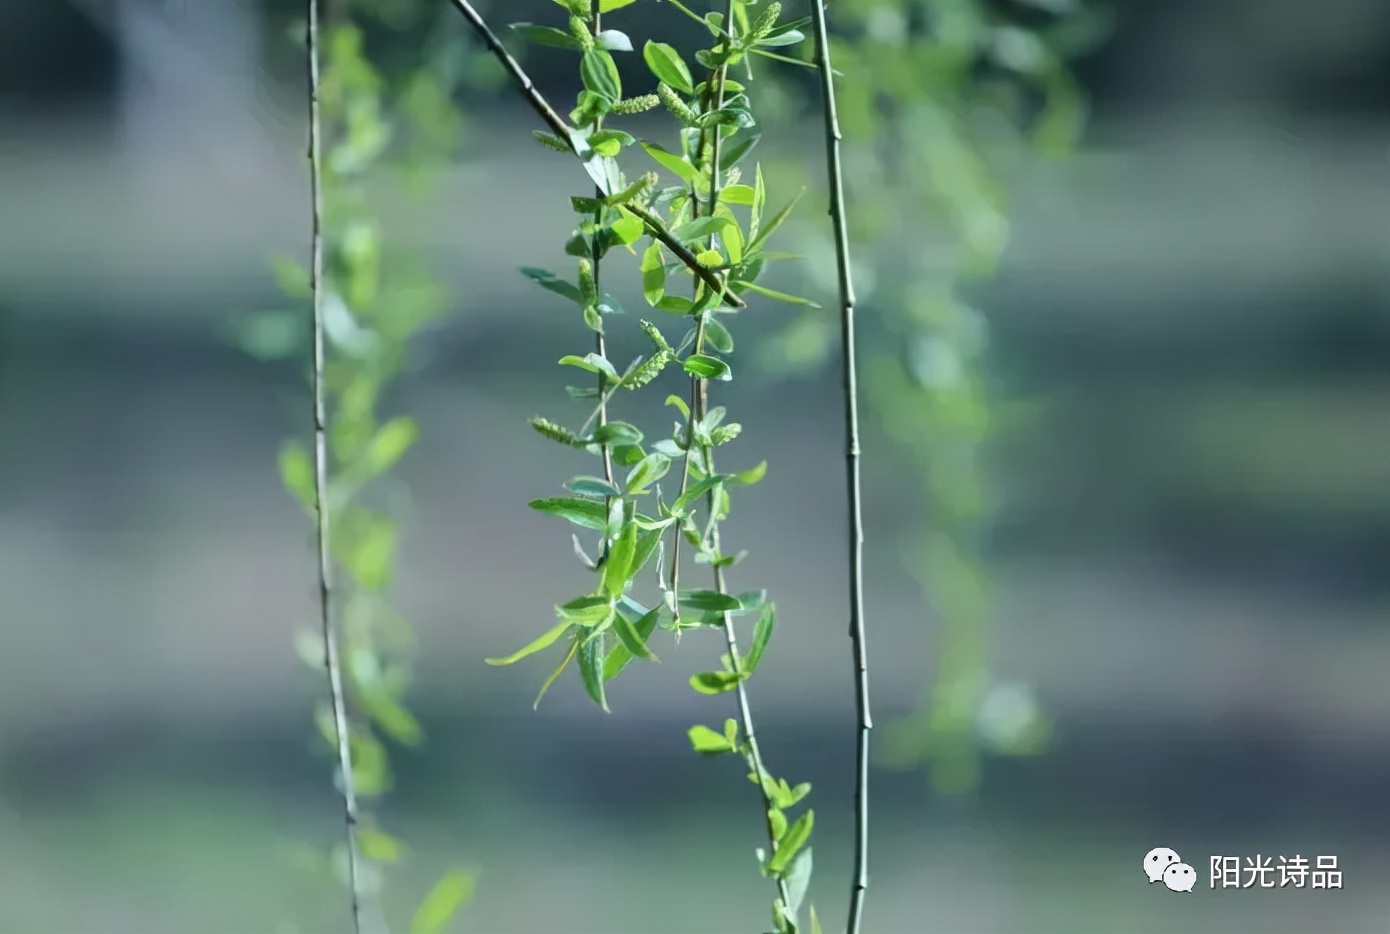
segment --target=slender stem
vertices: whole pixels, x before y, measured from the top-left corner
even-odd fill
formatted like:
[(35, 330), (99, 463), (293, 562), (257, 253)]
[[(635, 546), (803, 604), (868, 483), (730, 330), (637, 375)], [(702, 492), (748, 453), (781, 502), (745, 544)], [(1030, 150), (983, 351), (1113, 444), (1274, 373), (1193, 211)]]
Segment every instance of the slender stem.
[[(591, 157), (580, 150), (574, 138), (574, 131), (545, 99), (529, 76), (505, 47), (468, 0), (448, 0), (470, 24), (489, 50), (511, 76), (525, 99), (555, 134), (586, 164)], [(629, 203), (623, 207), (644, 222), (649, 232), (698, 277), (722, 296), (727, 303), (734, 307), (745, 307), (743, 300), (727, 290), (717, 274), (701, 265), (692, 253), (686, 247), (673, 237), (661, 220), (645, 208), (635, 203)], [(605, 195), (614, 193), (604, 190)]]
[(816, 38), (818, 64), (823, 88), (827, 169), (840, 293), (844, 403), (850, 597), (849, 635), (852, 643), (858, 725), (854, 801), (854, 846), (850, 901), (846, 934), (860, 934), (867, 885), (868, 827), (869, 805), (868, 792), (871, 719), (863, 592), (863, 526), (854, 316), (855, 300), (850, 262), (841, 149), (842, 134), (839, 126), (824, 0), (811, 0)]
[(307, 35), (309, 66), (310, 126), (309, 152), (312, 210), (311, 286), (313, 302), (312, 342), (313, 346), (312, 378), (315, 482), (319, 592), (321, 626), (344, 805), (348, 869), (353, 929), (358, 934), (364, 930), (357, 834), (358, 813), (351, 757), (350, 734), (333, 612), (324, 376), (325, 356), (323, 293), (324, 246), (323, 242), (322, 133), (319, 97), (320, 81), (319, 0), (308, 0), (308, 28)]
[[(595, 226), (592, 262), (595, 290), (601, 299), (601, 277), (600, 273), (601, 255), (599, 240), (605, 208), (603, 202), (605, 194), (601, 186), (595, 185), (595, 197), (599, 204), (594, 213)], [(598, 426), (603, 427), (607, 422), (606, 376), (600, 372), (597, 377), (599, 400)], [(613, 485), (614, 477), (611, 446), (606, 442), (600, 446), (605, 480)], [(600, 329), (595, 336), (595, 349), (598, 356), (606, 359), (607, 353), (604, 332)], [(598, 33), (601, 29), (602, 16), (597, 0), (593, 4), (593, 32)], [(602, 128), (603, 121), (601, 116), (594, 121), (595, 132)], [(612, 501), (606, 498), (605, 507)], [(603, 551), (607, 554), (606, 540)]]

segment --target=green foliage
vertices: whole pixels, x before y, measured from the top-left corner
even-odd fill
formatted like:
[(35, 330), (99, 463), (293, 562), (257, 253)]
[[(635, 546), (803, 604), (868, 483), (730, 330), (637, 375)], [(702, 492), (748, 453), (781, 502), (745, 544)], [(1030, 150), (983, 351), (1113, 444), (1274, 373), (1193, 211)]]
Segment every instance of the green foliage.
[[(366, 192), (365, 177), (383, 164), (392, 141), (399, 143), (403, 180), (417, 194), (426, 188), (431, 170), (453, 154), (461, 117), (449, 101), (455, 83), (441, 56), (427, 57), (403, 74), (383, 74), (365, 55), (362, 29), (348, 15), (321, 30), (319, 100), (323, 140), (320, 155), (324, 273), (320, 286), (327, 342), (322, 390), (327, 429), (326, 462), (329, 551), (333, 565), (341, 569), (331, 592), (333, 616), (338, 622), (341, 677), (348, 704), (348, 751), (360, 810), (355, 833), (358, 859), (369, 869), (360, 878), (381, 879), (382, 868), (405, 858), (405, 845), (376, 826), (369, 804), (393, 785), (387, 741), (413, 747), (424, 739), (420, 726), (405, 704), (412, 668), (413, 630), (389, 604), (388, 593), (395, 571), (399, 524), (381, 504), (384, 489), (399, 483), (389, 475), (419, 439), (418, 425), (409, 417), (382, 418), (377, 403), (407, 360), (411, 342), (445, 308), (445, 291), (428, 273), (386, 248)], [(411, 934), (440, 934), (472, 893), (473, 876), (454, 869), (427, 895), (410, 924)], [(280, 450), (280, 472), (284, 485), (312, 517), (317, 514), (314, 455), (293, 440)], [(274, 278), (289, 298), (306, 303), (311, 297), (309, 272), (288, 257), (275, 259)], [(307, 665), (321, 671), (326, 659), (318, 633), (303, 633), (299, 639)], [(248, 348), (263, 358), (285, 356), (304, 349), (304, 341), (284, 339), (269, 353), (264, 339)], [(326, 702), (316, 714), (320, 734), (332, 745), (337, 730)], [(364, 2), (357, 9), (365, 16), (384, 16), (387, 10)], [(387, 19), (388, 25), (409, 25), (413, 18)], [(391, 7), (396, 18), (412, 3)], [(375, 903), (377, 891), (358, 893)]]
[[(921, 712), (886, 727), (882, 761), (903, 767), (927, 761), (938, 789), (961, 792), (976, 785), (979, 769), (979, 715), (992, 688), (987, 647), (991, 608), (988, 579), (978, 547), (981, 528), (992, 512), (985, 456), (997, 422), (984, 368), (987, 345), (985, 319), (961, 298), (960, 285), (992, 273), (1008, 240), (1006, 185), (992, 162), (1000, 125), (1018, 127), (1015, 151), (1031, 144), (1049, 158), (1064, 155), (1080, 127), (1085, 107), (1065, 65), (1066, 42), (1088, 14), (1052, 16), (1040, 29), (1027, 29), (984, 0), (872, 0), (830, 7), (845, 40), (835, 44), (835, 62), (850, 77), (839, 84), (848, 161), (859, 167), (846, 181), (855, 210), (856, 240), (875, 242), (873, 311), (887, 330), (885, 346), (866, 366), (867, 401), (919, 476), (926, 508), (920, 527), (927, 530), (902, 553), (940, 621), (936, 675)], [(834, 326), (830, 320), (805, 318), (787, 332), (783, 352), (792, 357), (802, 345), (801, 365), (816, 363), (828, 340), (814, 332)], [(1026, 724), (996, 751), (1035, 752), (1046, 735), (1045, 722)], [(894, 244), (941, 245), (949, 259), (937, 265), (923, 263), (919, 250), (896, 250)]]
[[(756, 185), (740, 184), (744, 161), (758, 139), (748, 57), (771, 47), (791, 47), (804, 39), (794, 26), (779, 24), (781, 4), (731, 0), (723, 13), (700, 17), (681, 4), (671, 4), (698, 22), (711, 41), (692, 56), (704, 73), (698, 76), (674, 46), (654, 40), (642, 44), (642, 57), (655, 87), (628, 98), (614, 56), (633, 51), (628, 35), (606, 27), (601, 13), (627, 3), (563, 2), (567, 27), (517, 23), (512, 32), (531, 42), (576, 51), (581, 88), (567, 125), (556, 125), (551, 108), (513, 71), (532, 104), (551, 126), (546, 145), (578, 155), (596, 186), (594, 194), (570, 199), (580, 222), (565, 240), (576, 265), (573, 278), (527, 266), (521, 272), (538, 285), (577, 306), (594, 349), (565, 355), (558, 364), (593, 375), (594, 389), (568, 387), (570, 397), (589, 401), (590, 412), (577, 429), (540, 416), (530, 422), (548, 440), (586, 451), (599, 459), (601, 476), (574, 477), (565, 484), (571, 496), (537, 499), (530, 506), (597, 537), (595, 561), (576, 537), (575, 554), (597, 579), (587, 591), (555, 608), (561, 622), (514, 654), (488, 662), (508, 665), (567, 639), (569, 646), (540, 693), (577, 658), (581, 683), (595, 704), (608, 711), (608, 685), (634, 657), (656, 661), (648, 641), (657, 626), (675, 632), (706, 627), (722, 630), (727, 647), (719, 669), (696, 674), (689, 683), (700, 694), (739, 692), (743, 725), (731, 719), (721, 735), (701, 726), (689, 731), (697, 754), (739, 753), (764, 792), (770, 855), (760, 858), (764, 873), (777, 883), (774, 924), (782, 934), (798, 931), (797, 911), (809, 880), (813, 815), (808, 809), (788, 825), (784, 811), (805, 796), (766, 773), (742, 691), (771, 643), (774, 612), (761, 593), (734, 595), (726, 588), (725, 571), (744, 556), (725, 553), (719, 528), (732, 508), (731, 491), (761, 481), (766, 463), (730, 473), (717, 472), (714, 452), (741, 436), (741, 425), (725, 422), (726, 409), (708, 405), (711, 382), (732, 382), (734, 341), (728, 324), (753, 294), (803, 304), (810, 302), (758, 284), (775, 258), (764, 246), (790, 214), (796, 198), (769, 218), (762, 168), (750, 166)], [(634, 248), (644, 236), (639, 273), (644, 299), (652, 309), (685, 320), (686, 333), (676, 341), (646, 319), (637, 326), (653, 348), (622, 371), (608, 356), (605, 337), (624, 314), (600, 288), (607, 254), (616, 247)], [(634, 390), (624, 408), (641, 412), (642, 388), (675, 362), (690, 380), (689, 397), (668, 397), (682, 416), (672, 435), (652, 441), (634, 423), (609, 418), (617, 389)], [(606, 124), (654, 96), (673, 117), (673, 141), (639, 140)], [(712, 569), (712, 587), (682, 590), (683, 549), (696, 562)], [(634, 600), (638, 579), (657, 562), (658, 597), (651, 609)], [(739, 654), (735, 618), (758, 612), (749, 656)], [(674, 497), (657, 484), (676, 476)], [(614, 464), (631, 468), (620, 483)], [(745, 73), (736, 81), (730, 71), (741, 64)], [(639, 513), (640, 496), (652, 504)], [(634, 158), (643, 167), (629, 176)]]

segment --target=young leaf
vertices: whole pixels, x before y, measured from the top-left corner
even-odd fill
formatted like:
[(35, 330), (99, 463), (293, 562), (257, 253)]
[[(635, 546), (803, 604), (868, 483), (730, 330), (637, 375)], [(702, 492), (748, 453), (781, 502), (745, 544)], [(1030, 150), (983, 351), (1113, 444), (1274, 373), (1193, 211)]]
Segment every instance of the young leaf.
[(445, 874), (426, 896), (413, 916), (410, 925), (410, 934), (442, 934), (446, 926), (460, 908), (472, 898), (475, 882), (473, 875), (457, 870), (453, 870)]
[(795, 916), (805, 898), (812, 874), (813, 864), (811, 847), (804, 847), (790, 861), (785, 877), (788, 891), (786, 908)]
[(571, 628), (571, 622), (563, 621), (535, 640), (511, 655), (501, 658), (485, 658), (486, 663), (493, 666), (505, 666), (510, 665), (524, 658), (543, 650), (553, 644)]
[(635, 523), (627, 523), (610, 548), (605, 562), (603, 566), (602, 585), (610, 598), (616, 599), (622, 595), (633, 572), (633, 561), (635, 557), (639, 530)]
[(821, 306), (812, 300), (768, 288), (749, 281), (739, 281), (734, 285), (749, 289), (757, 293), (781, 302), (813, 308), (820, 308)]
[(814, 811), (807, 810), (787, 830), (779, 840), (777, 851), (768, 862), (768, 869), (775, 874), (781, 875), (802, 846), (809, 840), (814, 826)]
[(730, 368), (727, 363), (713, 356), (702, 354), (694, 354), (684, 360), (683, 365), (686, 372), (693, 377), (707, 379), (713, 379), (726, 381), (732, 378)]
[(649, 304), (655, 305), (664, 297), (666, 274), (660, 244), (654, 241), (645, 251), (641, 261), (640, 267), (644, 297)]
[(597, 95), (611, 105), (621, 98), (621, 85), (616, 64), (609, 52), (599, 49), (590, 49), (583, 54), (580, 65), (580, 75), (585, 89)]
[(408, 417), (398, 417), (383, 425), (369, 443), (366, 454), (366, 459), (373, 475), (382, 473), (390, 469), (418, 439), (419, 429), (415, 421)]
[(688, 183), (692, 183), (702, 178), (702, 173), (694, 166), (677, 155), (669, 152), (656, 144), (642, 141), (641, 146), (653, 160)]
[(534, 267), (521, 267), (520, 272), (546, 289), (569, 299), (578, 304), (583, 305), (581, 293), (576, 286), (560, 278), (550, 271)]
[(644, 644), (654, 630), (659, 619), (660, 609), (656, 608), (642, 614), (635, 622), (631, 621), (625, 607), (621, 604), (615, 618), (615, 628), (619, 632), (620, 642), (609, 655), (605, 664), (604, 679), (609, 682), (622, 671), (634, 656), (626, 644), (617, 620), (620, 618), (631, 625)]
[(695, 90), (690, 70), (677, 51), (670, 44), (648, 41), (644, 46), (643, 57), (650, 70), (659, 81), (682, 93), (693, 94)]
[(553, 27), (520, 22), (511, 24), (510, 28), (522, 36), (527, 41), (533, 44), (571, 50), (580, 50), (584, 47), (578, 40), (568, 33)]
[(688, 732), (688, 736), (694, 752), (703, 755), (718, 755), (733, 751), (733, 747), (726, 737), (703, 725), (691, 726)]
[(562, 517), (576, 525), (598, 531), (602, 531), (605, 525), (606, 517), (603, 504), (589, 500), (574, 498), (547, 498), (533, 501), (529, 503), (530, 508), (551, 515)]
[(599, 11), (602, 13), (607, 13), (630, 5), (637, 0), (600, 0), (599, 5)]
[(714, 695), (725, 693), (734, 689), (741, 681), (745, 680), (745, 676), (727, 671), (713, 671), (695, 674), (690, 677), (689, 682), (692, 688), (701, 694)]
[(578, 654), (581, 678), (586, 691), (594, 701), (605, 712), (611, 712), (607, 704), (603, 677), (605, 665), (604, 648), (604, 636), (600, 633), (594, 633), (580, 641)]
[(642, 432), (630, 423), (619, 421), (613, 421), (605, 424), (596, 429), (593, 434), (594, 443), (620, 445), (636, 445), (640, 443), (643, 437)]
[(634, 50), (630, 37), (624, 32), (614, 29), (608, 29), (598, 33), (594, 36), (596, 48), (612, 52), (630, 52)]
[(767, 462), (763, 461), (754, 467), (734, 474), (728, 478), (728, 482), (737, 486), (752, 486), (761, 481), (767, 473)]
[(565, 487), (578, 496), (599, 499), (605, 499), (622, 495), (621, 491), (614, 485), (603, 479), (594, 477), (576, 477), (566, 482)]
[(657, 453), (647, 455), (629, 474), (626, 483), (626, 491), (630, 494), (642, 492), (650, 485), (663, 477), (670, 469), (671, 461), (667, 456)]
[[(646, 637), (640, 633), (636, 625), (630, 621), (620, 612), (614, 615), (614, 629), (618, 636), (621, 646), (632, 657), (642, 658), (649, 661), (655, 662), (659, 661), (646, 644)], [(605, 664), (605, 680), (609, 680), (607, 673), (608, 664)]]
[(730, 595), (709, 590), (686, 591), (680, 595), (680, 604), (693, 610), (716, 612), (729, 612), (736, 611), (742, 608), (741, 604), (738, 599)]
[(763, 606), (762, 611), (755, 626), (752, 643), (748, 654), (744, 660), (743, 670), (749, 674), (753, 673), (758, 666), (766, 650), (773, 632), (775, 621), (775, 604), (768, 603)]
[(692, 220), (681, 225), (672, 231), (672, 236), (684, 245), (720, 232), (734, 222), (730, 218), (716, 216), (712, 217), (707, 216)]
[(543, 683), (533, 704), (533, 709), (538, 709), (540, 702), (551, 687), (573, 660), (578, 652), (580, 640), (577, 636), (571, 640), (570, 648), (563, 660), (551, 673)]

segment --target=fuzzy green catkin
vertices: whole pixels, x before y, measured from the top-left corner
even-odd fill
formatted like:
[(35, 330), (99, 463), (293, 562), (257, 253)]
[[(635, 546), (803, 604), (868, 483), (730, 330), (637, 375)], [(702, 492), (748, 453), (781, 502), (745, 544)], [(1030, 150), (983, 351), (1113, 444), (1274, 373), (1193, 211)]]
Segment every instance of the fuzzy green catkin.
[(660, 105), (661, 99), (655, 94), (646, 94), (619, 101), (612, 106), (611, 113), (618, 115), (633, 115), (648, 111)]
[(585, 21), (578, 16), (571, 16), (569, 22), (569, 30), (572, 36), (587, 50), (593, 49), (595, 42), (593, 35)]
[(546, 438), (571, 447), (583, 448), (586, 442), (578, 437), (574, 432), (542, 417), (534, 417), (529, 420), (529, 424), (539, 433)]
[(657, 90), (658, 96), (671, 114), (687, 125), (694, 125), (698, 119), (696, 112), (670, 87), (664, 83), (659, 83)]
[(658, 351), (670, 354), (674, 353), (673, 349), (666, 340), (658, 328), (650, 321), (644, 319), (639, 321), (639, 326), (651, 341)]
[(622, 385), (629, 390), (636, 390), (649, 384), (661, 373), (672, 358), (671, 354), (666, 350), (659, 350), (658, 352), (631, 371), (624, 379)]
[(767, 6), (754, 22), (750, 30), (753, 40), (761, 39), (774, 28), (782, 12), (782, 4), (774, 1)]
[(611, 206), (625, 204), (644, 194), (658, 183), (660, 177), (654, 172), (648, 172), (626, 188), (619, 192), (605, 198), (605, 203)]
[(573, 155), (573, 151), (571, 147), (557, 136), (543, 131), (536, 130), (532, 132), (535, 139), (545, 147), (569, 155)]
[(596, 303), (598, 298), (598, 291), (592, 262), (586, 258), (581, 258), (578, 263), (578, 283), (580, 292), (584, 305), (592, 305)]

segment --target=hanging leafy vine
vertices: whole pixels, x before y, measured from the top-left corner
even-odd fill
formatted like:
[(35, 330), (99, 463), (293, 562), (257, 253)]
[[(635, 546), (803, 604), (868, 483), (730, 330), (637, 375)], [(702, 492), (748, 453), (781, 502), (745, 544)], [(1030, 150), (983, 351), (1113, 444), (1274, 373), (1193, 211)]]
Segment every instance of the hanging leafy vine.
[[(713, 42), (693, 56), (705, 73), (698, 79), (672, 44), (648, 41), (641, 54), (656, 82), (655, 93), (625, 94), (613, 55), (633, 51), (632, 39), (602, 19), (633, 0), (556, 0), (568, 15), (565, 29), (528, 23), (514, 26), (525, 39), (578, 52), (582, 90), (566, 121), (553, 110), (469, 2), (451, 0), (507, 69), (550, 131), (537, 134), (541, 144), (581, 159), (597, 190), (570, 200), (579, 222), (565, 244), (576, 264), (573, 279), (539, 268), (523, 268), (524, 275), (576, 306), (595, 349), (562, 357), (559, 365), (589, 374), (593, 384), (566, 387), (571, 398), (588, 402), (590, 413), (575, 429), (538, 416), (531, 424), (545, 438), (599, 458), (601, 475), (571, 477), (565, 495), (534, 500), (531, 508), (561, 518), (597, 539), (591, 551), (576, 533), (574, 551), (596, 579), (593, 588), (556, 606), (557, 625), (512, 655), (488, 661), (505, 666), (562, 643), (561, 660), (541, 686), (541, 696), (572, 663), (592, 701), (608, 710), (607, 686), (633, 659), (656, 660), (648, 641), (658, 627), (676, 633), (712, 628), (723, 635), (721, 666), (691, 677), (691, 688), (704, 695), (735, 694), (738, 715), (717, 729), (697, 724), (688, 732), (693, 749), (702, 755), (739, 754), (762, 793), (768, 844), (758, 857), (778, 891), (772, 915), (777, 932), (795, 932), (811, 869), (812, 810), (788, 817), (811, 790), (771, 775), (760, 752), (745, 685), (769, 647), (776, 610), (763, 591), (731, 592), (725, 574), (745, 556), (726, 550), (720, 524), (730, 515), (732, 492), (761, 481), (766, 464), (726, 473), (716, 468), (715, 453), (742, 433), (723, 405), (710, 407), (710, 383), (732, 381), (733, 336), (727, 324), (752, 295), (802, 302), (757, 283), (772, 256), (764, 247), (791, 212), (792, 204), (768, 217), (763, 172), (755, 165), (747, 182), (741, 164), (758, 140), (748, 81), (730, 76), (737, 65), (750, 80), (749, 56), (780, 57), (769, 49), (801, 42), (800, 23), (780, 23), (782, 4), (731, 0), (721, 12), (700, 16), (678, 1), (670, 3), (709, 33)], [(604, 335), (625, 312), (599, 285), (604, 258), (616, 248), (636, 254), (644, 238), (639, 266), (643, 296), (651, 309), (687, 322), (685, 334), (673, 341), (651, 320), (637, 322), (652, 350), (622, 368), (605, 354)], [(678, 367), (689, 379), (689, 394), (665, 399), (680, 414), (671, 435), (649, 443), (634, 421), (615, 419), (610, 407), (650, 386), (667, 367)], [(677, 125), (679, 145), (640, 141), (607, 121), (663, 105)], [(679, 184), (663, 186), (655, 170), (629, 179), (617, 157), (636, 148)], [(682, 587), (684, 547), (711, 575), (706, 588)], [(640, 603), (634, 593), (638, 575), (655, 563), (659, 603)], [(736, 619), (755, 617), (748, 652), (739, 649)], [(675, 470), (677, 494), (668, 500), (657, 484)], [(678, 294), (685, 278), (691, 294)]]

